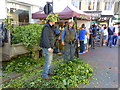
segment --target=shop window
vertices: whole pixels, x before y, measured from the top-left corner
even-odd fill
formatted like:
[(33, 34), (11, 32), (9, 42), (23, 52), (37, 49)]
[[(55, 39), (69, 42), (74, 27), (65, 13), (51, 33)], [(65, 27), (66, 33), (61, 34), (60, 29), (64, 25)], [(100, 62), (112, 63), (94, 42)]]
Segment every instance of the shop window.
[(20, 10), (23, 11), (18, 15), (19, 19), (19, 25), (22, 25), (30, 23), (29, 22), (29, 12), (28, 11), (24, 11)]

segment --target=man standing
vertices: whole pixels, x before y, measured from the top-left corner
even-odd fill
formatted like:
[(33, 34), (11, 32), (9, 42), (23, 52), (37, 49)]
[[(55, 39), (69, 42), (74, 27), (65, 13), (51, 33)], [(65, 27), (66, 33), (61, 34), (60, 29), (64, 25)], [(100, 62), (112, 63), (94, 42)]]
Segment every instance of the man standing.
[(90, 28), (91, 38), (91, 48), (94, 49), (95, 49), (95, 44), (97, 32), (97, 28), (94, 22)]
[(108, 38), (107, 47), (108, 45), (111, 49), (112, 45), (113, 35), (115, 31), (115, 27), (111, 24), (108, 28)]
[(47, 22), (44, 26), (42, 30), (40, 42), (40, 48), (41, 46), (44, 54), (45, 61), (43, 69), (42, 74), (43, 79), (48, 80), (52, 79), (49, 77), (48, 76), (48, 72), (49, 74), (51, 64), (53, 57), (53, 49), (55, 41), (54, 32), (52, 28), (53, 24), (54, 25), (58, 18), (58, 16), (54, 14), (49, 14), (46, 19), (47, 19)]
[(62, 33), (61, 40), (62, 38), (62, 45), (64, 45), (64, 60), (68, 60), (68, 56), (70, 59), (70, 60), (74, 60), (73, 59), (75, 52), (75, 44), (74, 46), (75, 42), (76, 37), (75, 39), (76, 33), (76, 31), (73, 26), (74, 26), (74, 22), (71, 18), (68, 22), (68, 26), (66, 27), (65, 28)]

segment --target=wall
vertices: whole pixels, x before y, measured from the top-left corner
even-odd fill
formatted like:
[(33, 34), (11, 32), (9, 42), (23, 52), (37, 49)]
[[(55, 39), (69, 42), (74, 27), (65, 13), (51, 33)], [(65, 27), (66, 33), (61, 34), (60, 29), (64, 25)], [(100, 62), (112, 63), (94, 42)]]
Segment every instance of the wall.
[(5, 0), (0, 0), (0, 19), (4, 19), (6, 16), (6, 9), (5, 8), (6, 4)]
[(81, 27), (82, 24), (85, 24), (87, 30), (88, 29), (90, 28), (90, 21), (82, 20), (78, 20), (77, 22), (77, 26), (78, 28)]

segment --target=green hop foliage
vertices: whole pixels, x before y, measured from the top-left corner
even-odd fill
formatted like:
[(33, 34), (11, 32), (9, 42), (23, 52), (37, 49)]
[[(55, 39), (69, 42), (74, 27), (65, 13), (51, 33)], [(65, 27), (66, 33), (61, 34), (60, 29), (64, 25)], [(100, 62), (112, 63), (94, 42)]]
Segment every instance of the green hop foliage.
[(47, 22), (49, 20), (53, 22), (59, 20), (58, 15), (59, 14), (49, 14), (46, 18)]

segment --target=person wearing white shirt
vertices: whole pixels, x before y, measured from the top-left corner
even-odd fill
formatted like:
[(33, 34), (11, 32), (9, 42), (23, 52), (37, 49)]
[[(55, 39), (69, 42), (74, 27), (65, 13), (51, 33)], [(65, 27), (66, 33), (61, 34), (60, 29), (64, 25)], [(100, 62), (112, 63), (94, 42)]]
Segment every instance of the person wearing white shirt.
[(106, 45), (107, 40), (108, 36), (108, 34), (107, 27), (104, 27), (103, 36), (103, 41), (104, 39), (103, 44), (104, 45)]

